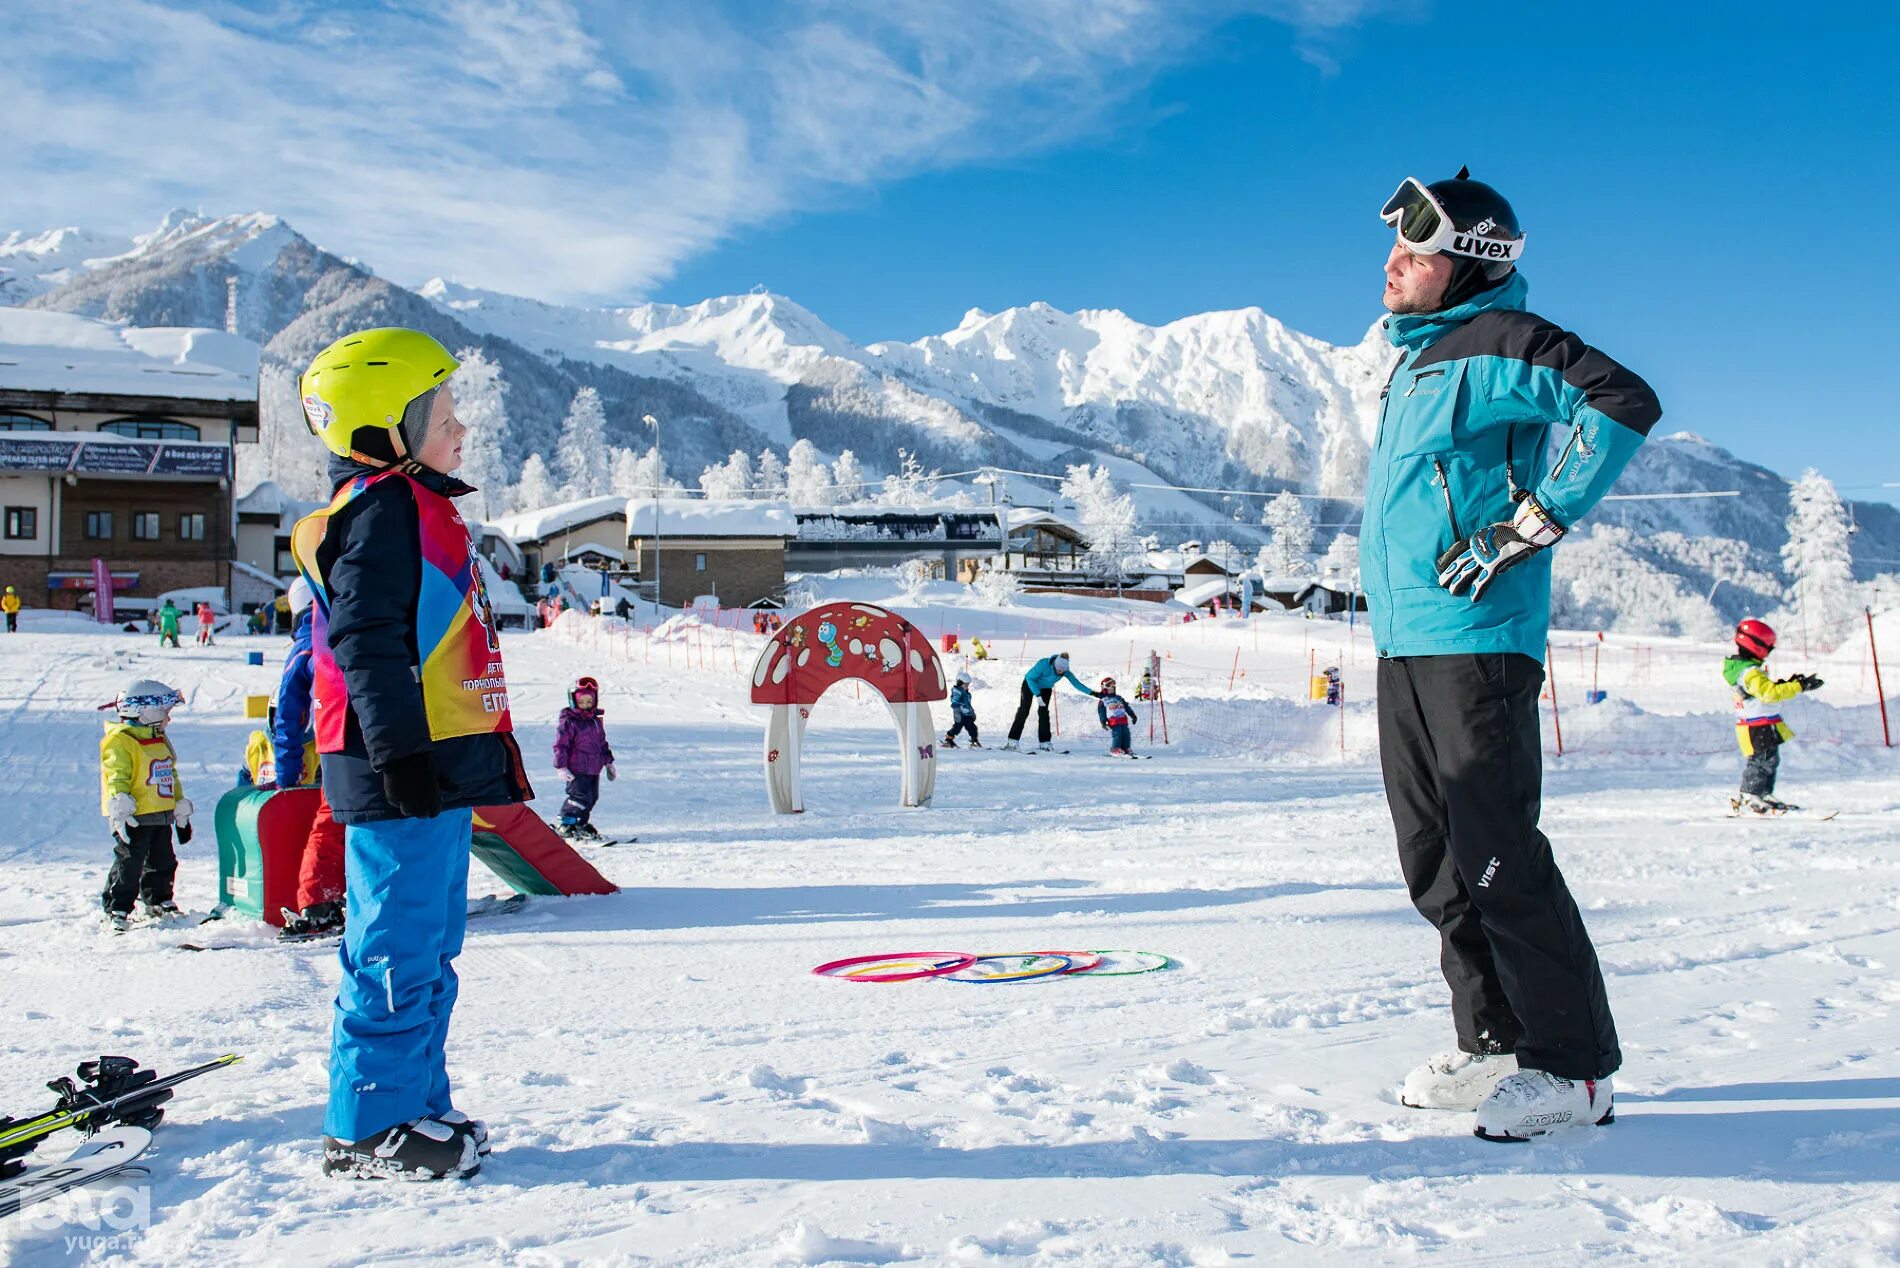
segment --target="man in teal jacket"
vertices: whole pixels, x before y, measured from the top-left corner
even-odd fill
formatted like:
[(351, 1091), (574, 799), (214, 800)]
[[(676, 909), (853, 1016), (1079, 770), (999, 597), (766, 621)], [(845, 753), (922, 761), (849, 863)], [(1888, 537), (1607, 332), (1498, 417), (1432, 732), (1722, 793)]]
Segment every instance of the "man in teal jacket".
[[(1522, 1139), (1556, 1129), (1610, 1121), (1612, 1075), (1622, 1059), (1596, 953), (1538, 821), (1542, 789), (1538, 699), (1549, 616), (1551, 547), (1605, 494), (1661, 414), (1654, 392), (1632, 372), (1524, 308), (1528, 287), (1515, 268), (1525, 243), (1514, 210), (1496, 191), (1461, 172), (1449, 181), (1401, 184), (1382, 215), (1399, 233), (1386, 265), (1386, 333), (1401, 354), (1384, 391), (1368, 477), (1360, 563), (1377, 652), (1381, 761), (1403, 869), (1414, 905), (1441, 933), (1441, 961), (1451, 992), (1458, 1045), (1408, 1075), (1401, 1100), (1417, 1107), (1477, 1110), (1476, 1134), (1491, 1139)], [(1562, 428), (1555, 457), (1547, 457), (1547, 431)]]
[(1079, 691), (1095, 698), (1099, 693), (1087, 687), (1071, 673), (1068, 654), (1064, 652), (1038, 660), (1026, 674), (1022, 684), (1018, 710), (1013, 720), (1008, 739), (1003, 748), (1009, 750), (1018, 749), (1032, 701), (1037, 704), (1039, 749), (1046, 752), (1051, 748), (1052, 729), (1049, 709), (1053, 688), (1060, 679), (1066, 679)]

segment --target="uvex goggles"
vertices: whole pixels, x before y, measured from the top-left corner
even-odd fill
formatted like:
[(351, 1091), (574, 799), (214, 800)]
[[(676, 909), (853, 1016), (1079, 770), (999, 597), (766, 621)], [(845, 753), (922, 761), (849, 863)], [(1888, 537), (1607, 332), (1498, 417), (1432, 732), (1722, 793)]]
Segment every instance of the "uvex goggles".
[(1439, 201), (1418, 178), (1407, 177), (1383, 207), (1381, 217), (1387, 225), (1395, 227), (1401, 243), (1416, 254), (1449, 253), (1482, 260), (1516, 263), (1522, 252), (1526, 237), (1507, 238), (1486, 236), (1492, 225), (1483, 221), (1468, 232), (1457, 229)]

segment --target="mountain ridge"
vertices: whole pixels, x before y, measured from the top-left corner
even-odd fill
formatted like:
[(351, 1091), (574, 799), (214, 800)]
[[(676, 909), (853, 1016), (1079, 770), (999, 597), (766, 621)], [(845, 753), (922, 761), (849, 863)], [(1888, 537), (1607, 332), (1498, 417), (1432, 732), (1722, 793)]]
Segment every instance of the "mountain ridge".
[[(141, 325), (234, 325), (263, 348), (269, 366), (265, 428), (300, 431), (292, 375), (321, 348), (348, 330), (391, 323), (421, 328), (453, 348), (476, 346), (500, 364), (509, 388), (510, 458), (552, 451), (569, 400), (580, 385), (596, 387), (608, 412), (608, 443), (644, 448), (652, 440), (640, 416), (663, 416), (666, 462), (684, 480), (736, 448), (752, 453), (807, 438), (828, 455), (852, 447), (874, 476), (895, 469), (899, 447), (939, 470), (989, 465), (1059, 474), (1066, 464), (1111, 459), (1136, 482), (1250, 491), (1247, 495), (1135, 493), (1149, 528), (1258, 543), (1260, 496), (1283, 488), (1320, 498), (1315, 519), (1332, 526), (1355, 520), (1382, 385), (1394, 355), (1376, 322), (1356, 345), (1335, 345), (1291, 329), (1258, 306), (1196, 314), (1151, 327), (1116, 309), (1061, 310), (1039, 301), (993, 313), (972, 307), (952, 330), (914, 340), (857, 344), (793, 299), (764, 289), (682, 305), (657, 302), (596, 309), (563, 306), (434, 278), (411, 291), (312, 243), (279, 217), (259, 212), (221, 218), (179, 211), (128, 243), (72, 228), (0, 238), (0, 300)], [(1616, 493), (1742, 491), (1742, 498), (1607, 502), (1590, 521), (1627, 533), (1688, 588), (1720, 590), (1714, 611), (1761, 610), (1774, 600), (1789, 480), (1694, 435), (1670, 433), (1645, 445), (1617, 485)], [(1856, 575), (1869, 576), (1900, 555), (1900, 508), (1857, 502)], [(1742, 543), (1741, 563), (1719, 548), (1720, 540)]]

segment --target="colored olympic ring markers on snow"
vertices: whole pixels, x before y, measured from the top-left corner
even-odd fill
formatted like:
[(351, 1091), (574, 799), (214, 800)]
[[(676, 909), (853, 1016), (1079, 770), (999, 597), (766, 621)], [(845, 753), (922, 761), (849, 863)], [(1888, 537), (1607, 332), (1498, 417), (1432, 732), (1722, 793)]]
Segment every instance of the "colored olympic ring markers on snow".
[(944, 980), (970, 984), (1022, 982), (1061, 974), (1069, 970), (1074, 962), (1070, 956), (1050, 953), (1030, 953), (987, 956), (980, 957), (965, 969), (944, 975)]
[[(935, 951), (852, 957), (823, 964), (811, 971), (816, 975), (858, 982), (885, 983), (913, 981), (955, 972), (973, 965), (979, 957), (973, 954)], [(894, 966), (915, 964), (928, 966), (920, 970), (901, 969), (896, 972), (886, 972), (875, 966)]]
[(1053, 977), (1112, 977), (1140, 975), (1174, 967), (1175, 962), (1164, 954), (1146, 951), (1108, 950), (1104, 951), (1052, 951), (987, 955), (938, 951), (859, 956), (830, 962), (811, 970), (815, 975), (857, 982), (888, 983), (940, 978), (961, 983), (996, 984), (1038, 980)]

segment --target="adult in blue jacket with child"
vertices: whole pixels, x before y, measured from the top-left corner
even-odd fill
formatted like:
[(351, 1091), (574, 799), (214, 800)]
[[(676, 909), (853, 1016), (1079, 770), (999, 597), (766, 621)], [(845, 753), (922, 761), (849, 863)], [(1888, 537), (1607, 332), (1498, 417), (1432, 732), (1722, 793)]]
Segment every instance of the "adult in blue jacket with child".
[(1045, 751), (1051, 750), (1050, 702), (1054, 686), (1064, 678), (1083, 694), (1094, 697), (1100, 694), (1088, 688), (1070, 672), (1070, 660), (1064, 651), (1037, 661), (1026, 674), (1022, 684), (1019, 706), (1011, 726), (1005, 749), (1015, 750), (1020, 748), (1020, 741), (1032, 702), (1036, 702), (1038, 711), (1038, 750)]

